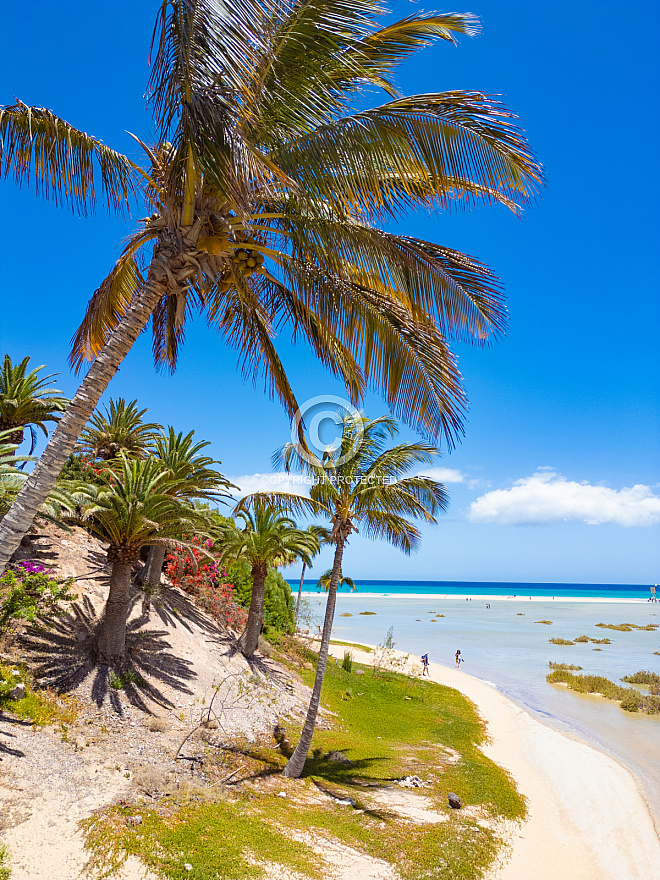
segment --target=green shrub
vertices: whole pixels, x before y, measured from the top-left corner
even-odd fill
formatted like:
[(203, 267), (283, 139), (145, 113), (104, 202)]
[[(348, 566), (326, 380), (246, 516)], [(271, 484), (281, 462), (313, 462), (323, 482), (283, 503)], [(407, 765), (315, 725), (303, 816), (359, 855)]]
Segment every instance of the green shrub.
[(349, 651), (345, 651), (343, 656), (342, 667), (346, 672), (350, 673), (352, 672), (353, 660), (351, 655)]
[(75, 580), (55, 577), (43, 565), (32, 560), (27, 560), (13, 566), (0, 577), (0, 632), (6, 632), (14, 623), (22, 621), (42, 626), (52, 625), (53, 618), (65, 613), (58, 603), (77, 599), (76, 595), (69, 592)]
[(575, 644), (575, 642), (561, 638), (552, 638), (548, 641), (553, 644), (558, 645), (570, 646)]
[[(265, 636), (270, 639), (280, 633), (293, 633), (294, 628), (295, 605), (290, 585), (279, 572), (271, 568), (268, 572), (265, 583), (264, 612)], [(249, 563), (240, 562), (232, 565), (228, 570), (228, 576), (234, 586), (234, 600), (243, 607), (249, 608), (253, 585)], [(276, 631), (272, 634), (268, 632), (270, 628)]]
[(632, 688), (623, 688), (602, 676), (584, 675), (574, 675), (566, 669), (556, 668), (546, 678), (551, 683), (564, 683), (571, 689), (584, 693), (597, 693), (609, 699), (618, 700), (623, 710), (635, 712), (641, 710), (649, 714), (660, 714), (660, 697), (653, 695), (645, 695)]

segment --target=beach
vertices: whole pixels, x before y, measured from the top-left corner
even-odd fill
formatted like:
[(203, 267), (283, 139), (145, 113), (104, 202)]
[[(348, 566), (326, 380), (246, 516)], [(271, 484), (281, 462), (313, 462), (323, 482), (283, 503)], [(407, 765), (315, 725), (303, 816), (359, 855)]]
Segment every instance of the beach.
[[(486, 724), (489, 744), (483, 748), (486, 755), (509, 772), (528, 802), (529, 817), (510, 837), (508, 854), (489, 876), (489, 880), (555, 880), (562, 877), (578, 880), (655, 880), (660, 877), (660, 841), (648, 806), (632, 773), (613, 758), (568, 734), (551, 728), (536, 719), (490, 684), (464, 672), (431, 661), (429, 674), (434, 681), (457, 689), (474, 702)], [(370, 665), (374, 655), (351, 648), (355, 661)], [(335, 645), (330, 647), (334, 656), (342, 657), (345, 647)]]

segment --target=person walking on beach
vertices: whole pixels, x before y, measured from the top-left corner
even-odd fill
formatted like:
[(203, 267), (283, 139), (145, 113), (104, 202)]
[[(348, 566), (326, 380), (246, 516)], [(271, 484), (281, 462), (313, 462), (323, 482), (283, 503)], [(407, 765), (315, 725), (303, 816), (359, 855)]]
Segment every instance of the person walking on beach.
[(455, 656), (456, 668), (460, 670), (460, 664), (465, 661), (463, 660), (460, 649), (456, 652)]
[(429, 663), (428, 654), (424, 654), (421, 658), (422, 666), (422, 676), (425, 675), (430, 676), (429, 669)]

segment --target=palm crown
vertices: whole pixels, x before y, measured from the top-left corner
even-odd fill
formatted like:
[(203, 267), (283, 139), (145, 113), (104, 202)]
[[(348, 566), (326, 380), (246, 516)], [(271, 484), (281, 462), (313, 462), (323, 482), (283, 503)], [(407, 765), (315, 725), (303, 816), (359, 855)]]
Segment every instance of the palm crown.
[[(243, 369), (251, 375), (263, 368), (270, 388), (293, 413), (296, 401), (273, 343), (273, 332), (286, 324), (295, 338), (306, 338), (324, 363), (341, 376), (355, 401), (367, 383), (381, 390), (396, 413), (433, 436), (442, 430), (451, 442), (460, 429), (464, 398), (458, 371), (447, 341), (451, 335), (482, 342), (503, 331), (504, 311), (498, 282), (479, 261), (429, 242), (385, 232), (377, 225), (417, 205), (440, 209), (481, 200), (501, 202), (514, 208), (528, 201), (543, 179), (511, 112), (483, 94), (459, 91), (401, 97), (391, 78), (398, 62), (435, 40), (478, 32), (479, 22), (471, 15), (419, 13), (380, 28), (376, 22), (383, 9), (370, 0), (282, 2), (255, 0), (221, 5), (207, 0), (167, 0), (162, 5), (152, 43), (153, 65), (148, 94), (155, 125), (154, 145), (144, 145), (149, 165), (143, 169), (46, 111), (17, 104), (3, 111), (0, 126), (6, 145), (1, 160), (19, 181), (32, 172), (40, 190), (87, 210), (96, 199), (92, 167), (97, 164), (106, 197), (120, 210), (136, 192), (152, 209), (93, 298), (74, 343), (73, 363), (97, 354), (146, 282), (152, 293), (155, 360), (175, 365), (186, 319), (198, 308), (240, 353)], [(381, 106), (351, 112), (354, 102), (364, 103), (364, 87), (384, 89), (391, 100)]]
[(68, 401), (59, 390), (53, 388), (52, 380), (55, 374), (44, 376), (37, 375), (45, 368), (40, 366), (28, 371), (30, 357), (26, 357), (18, 364), (14, 365), (9, 355), (5, 354), (0, 372), (0, 431), (11, 431), (11, 439), (19, 446), (23, 440), (24, 427), (29, 427), (32, 435), (31, 454), (36, 444), (35, 427), (40, 428), (44, 434), (48, 433), (46, 422), (56, 422), (60, 415), (65, 409)]
[(94, 412), (89, 425), (83, 432), (80, 439), (80, 448), (97, 458), (109, 461), (116, 459), (121, 452), (136, 455), (144, 455), (156, 441), (158, 432), (162, 426), (156, 423), (145, 423), (142, 419), (148, 409), (138, 410), (137, 400), (127, 402), (121, 397), (117, 401), (111, 400), (103, 412)]

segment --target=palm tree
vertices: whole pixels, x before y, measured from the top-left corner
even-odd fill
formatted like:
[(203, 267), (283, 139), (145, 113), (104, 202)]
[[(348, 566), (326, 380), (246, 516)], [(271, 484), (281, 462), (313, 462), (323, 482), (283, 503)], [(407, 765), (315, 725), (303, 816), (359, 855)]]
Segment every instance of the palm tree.
[(204, 530), (207, 525), (206, 519), (188, 503), (174, 494), (167, 473), (156, 460), (128, 459), (124, 453), (119, 454), (120, 467), (114, 471), (105, 489), (85, 484), (74, 497), (79, 509), (70, 511), (69, 521), (82, 526), (108, 544), (107, 557), (112, 567), (108, 597), (98, 636), (97, 649), (97, 661), (102, 664), (121, 667), (126, 661), (126, 626), (129, 610), (129, 596), (132, 566), (139, 560), (141, 547), (155, 545), (189, 547), (182, 537), (188, 532)]
[[(184, 436), (182, 432), (176, 434), (173, 428), (169, 425), (167, 434), (156, 437), (151, 453), (168, 475), (168, 482), (164, 489), (189, 502), (200, 501), (218, 501), (227, 496), (223, 491), (235, 488), (214, 466), (221, 463), (199, 453), (211, 443), (207, 441), (194, 442), (194, 430)], [(149, 612), (151, 595), (159, 588), (163, 566), (167, 549), (164, 545), (151, 545), (141, 580), (145, 594), (143, 601), (143, 612)]]
[[(0, 569), (26, 529), (110, 380), (151, 316), (155, 362), (174, 368), (188, 318), (199, 310), (238, 352), (242, 372), (253, 378), (263, 372), (268, 389), (293, 415), (298, 406), (272, 338), (284, 328), (309, 343), (321, 361), (345, 382), (350, 399), (357, 403), (367, 385), (381, 391), (396, 414), (432, 438), (442, 433), (450, 444), (461, 434), (465, 397), (450, 338), (485, 344), (505, 330), (505, 313), (500, 283), (479, 260), (430, 242), (383, 231), (381, 226), (417, 206), (440, 210), (482, 202), (503, 204), (515, 210), (530, 201), (543, 183), (543, 174), (512, 114), (496, 100), (476, 92), (455, 91), (401, 97), (392, 80), (397, 63), (438, 39), (454, 42), (454, 34), (475, 34), (480, 26), (474, 15), (417, 13), (379, 28), (379, 8), (367, 0), (340, 6), (317, 0), (278, 4), (263, 0), (218, 4), (213, 0), (163, 0), (154, 36), (152, 73), (147, 96), (156, 127), (143, 168), (45, 109), (17, 103), (0, 111), (0, 173), (35, 183), (38, 192), (85, 213), (94, 208), (99, 182), (110, 207), (121, 214), (135, 196), (147, 205), (148, 215), (128, 241), (116, 265), (93, 296), (74, 342), (72, 364), (94, 361), (42, 457), (0, 529)], [(389, 99), (379, 107), (351, 110), (364, 100), (365, 86), (384, 90)]]
[[(322, 526), (316, 525), (312, 525), (308, 527), (308, 531), (316, 535), (319, 541), (319, 550), (321, 545), (329, 543), (330, 534), (330, 530)], [(301, 597), (307, 563), (303, 560), (295, 611), (294, 624), (297, 628), (301, 602)]]
[[(317, 586), (325, 592), (329, 591), (332, 581), (333, 569), (329, 569), (322, 574), (317, 583)], [(345, 585), (349, 587), (351, 591), (357, 591), (354, 581), (350, 577), (346, 576), (345, 577), (341, 571), (340, 572), (337, 584), (337, 589), (341, 589)]]
[(326, 666), (344, 550), (350, 535), (359, 529), (367, 537), (384, 539), (408, 554), (419, 544), (420, 533), (408, 517), (435, 524), (435, 515), (447, 507), (448, 497), (442, 485), (425, 476), (405, 476), (413, 466), (430, 462), (438, 453), (433, 446), (420, 442), (386, 447), (387, 440), (398, 433), (397, 421), (390, 416), (371, 420), (359, 417), (347, 419), (344, 423), (340, 447), (335, 451), (326, 451), (322, 461), (307, 455), (301, 457), (296, 446), (288, 445), (281, 452), (279, 460), (287, 470), (295, 467), (308, 473), (313, 483), (309, 498), (283, 493), (256, 494), (243, 499), (238, 509), (249, 509), (255, 502), (263, 505), (267, 501), (286, 509), (325, 515), (332, 524), (331, 537), (335, 550), (314, 687), (300, 740), (284, 771), (285, 776), (300, 777), (312, 741)]
[(218, 527), (218, 544), (222, 558), (230, 562), (246, 561), (250, 564), (253, 583), (251, 599), (246, 626), (238, 641), (239, 648), (245, 657), (251, 658), (258, 646), (258, 639), (263, 623), (265, 584), (268, 568), (288, 563), (292, 558), (299, 558), (309, 564), (313, 555), (319, 551), (319, 539), (315, 533), (298, 529), (294, 521), (267, 504), (261, 504), (256, 496), (252, 496), (254, 500), (253, 510), (238, 512), (238, 519), (242, 521), (244, 527), (239, 527), (235, 521), (229, 520)]
[(163, 429), (158, 423), (144, 423), (143, 418), (148, 409), (138, 410), (136, 399), (127, 403), (122, 397), (115, 401), (111, 400), (103, 412), (95, 412), (80, 438), (79, 449), (96, 459), (111, 461), (116, 460), (121, 452), (130, 455), (137, 455), (143, 457), (150, 450), (157, 438), (157, 432)]
[(56, 422), (65, 409), (69, 401), (60, 391), (52, 387), (52, 380), (56, 374), (42, 376), (38, 375), (45, 366), (40, 366), (28, 372), (29, 357), (25, 357), (19, 364), (14, 365), (9, 355), (5, 354), (0, 372), (0, 431), (10, 431), (9, 439), (18, 447), (23, 441), (25, 427), (29, 427), (31, 434), (30, 456), (36, 445), (36, 435), (35, 428), (40, 428), (44, 434), (48, 435), (47, 422)]

